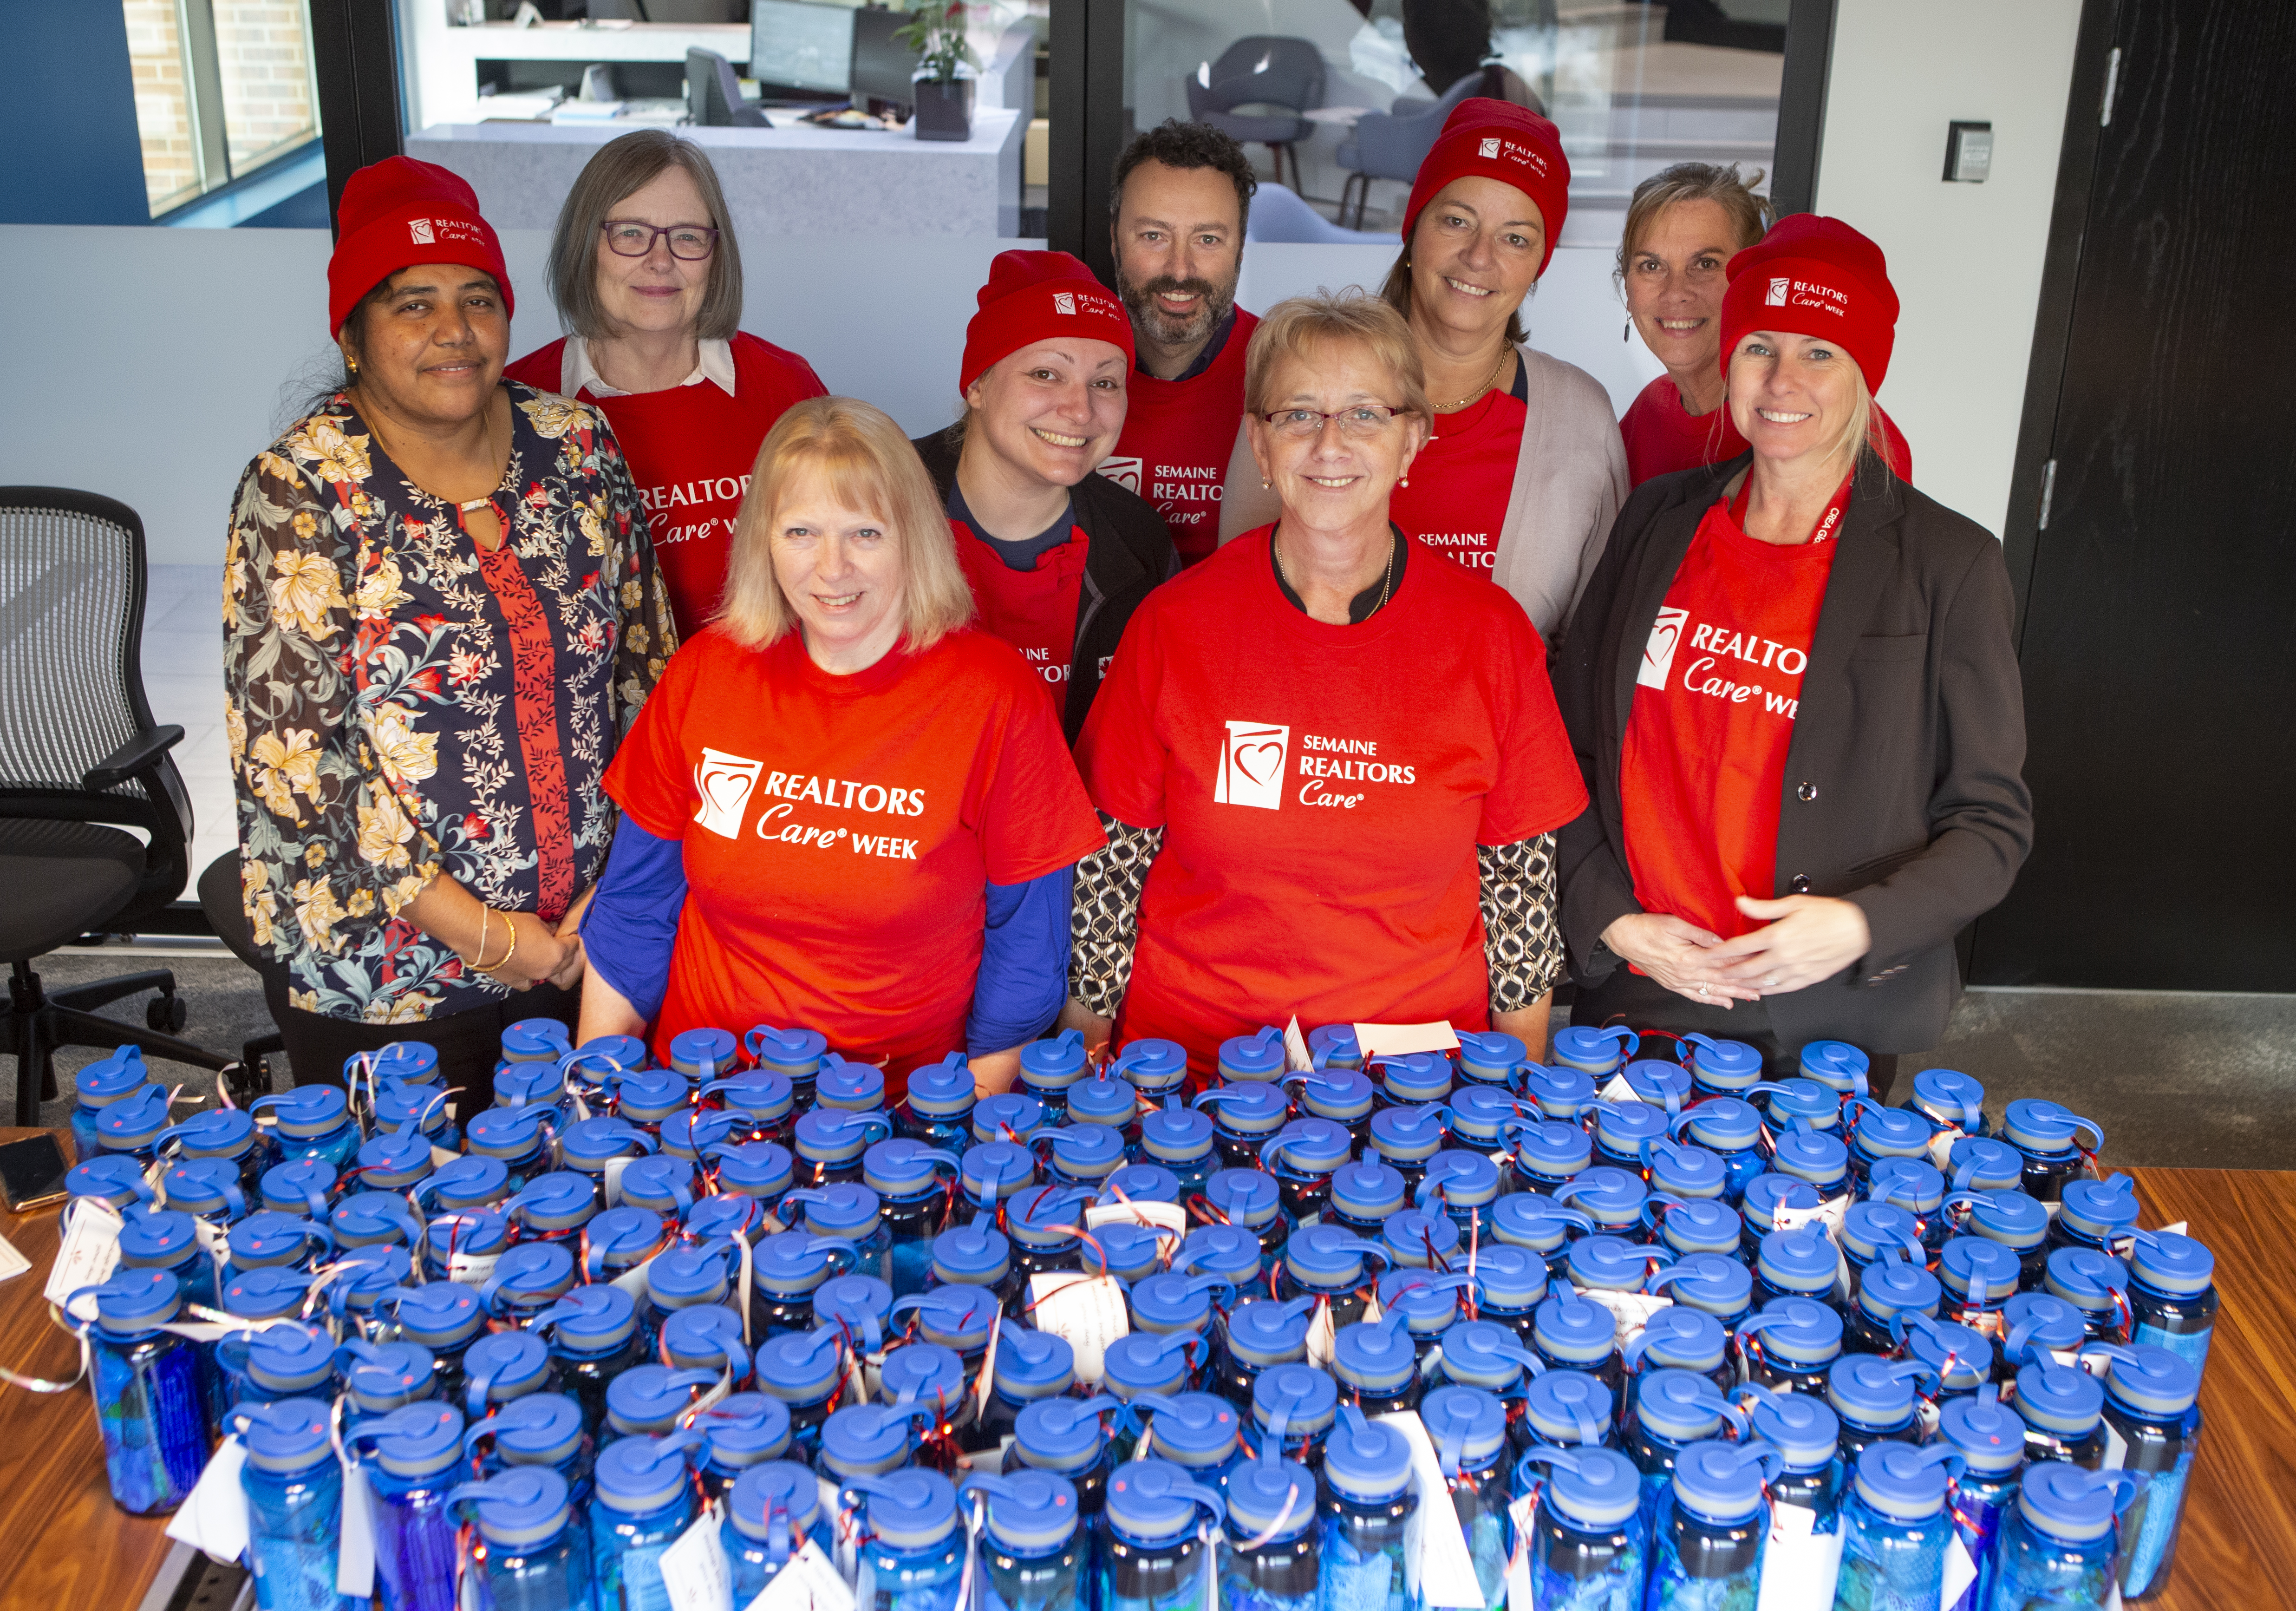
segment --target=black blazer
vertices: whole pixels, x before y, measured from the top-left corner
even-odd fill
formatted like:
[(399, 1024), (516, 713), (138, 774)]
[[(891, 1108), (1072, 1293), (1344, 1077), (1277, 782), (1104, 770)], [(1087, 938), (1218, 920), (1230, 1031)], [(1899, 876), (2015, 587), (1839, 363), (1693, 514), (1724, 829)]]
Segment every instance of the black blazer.
[[(1960, 928), (2003, 900), (2031, 844), (2031, 797), (2021, 777), (2025, 737), (2020, 672), (2012, 639), (2013, 596), (1999, 545), (1983, 530), (1870, 463), (1858, 471), (1816, 624), (1791, 744), (1781, 805), (1775, 895), (1801, 892), (1850, 899), (1864, 909), (1873, 936), (1870, 953), (1839, 975), (1766, 1002), (1773, 1029), (1787, 1045), (1836, 1037), (1878, 1054), (1924, 1051), (1939, 1040), (1960, 987), (1952, 942)], [(1562, 928), (1576, 974), (1591, 983), (1620, 964), (1598, 939), (1613, 919), (1638, 910), (1624, 851), (1620, 786), (1620, 752), (1647, 636), (1704, 513), (1750, 453), (1728, 464), (1657, 477), (1631, 494), (1556, 655), (1554, 686), (1593, 802), (1560, 836)]]
[[(1068, 743), (1075, 744), (1106, 667), (1135, 609), (1151, 588), (1177, 574), (1181, 566), (1163, 519), (1150, 503), (1094, 472), (1071, 489), (1073, 522), (1086, 534), (1087, 554), (1062, 720)], [(913, 440), (945, 505), (955, 481), (959, 451), (948, 432), (937, 432)]]

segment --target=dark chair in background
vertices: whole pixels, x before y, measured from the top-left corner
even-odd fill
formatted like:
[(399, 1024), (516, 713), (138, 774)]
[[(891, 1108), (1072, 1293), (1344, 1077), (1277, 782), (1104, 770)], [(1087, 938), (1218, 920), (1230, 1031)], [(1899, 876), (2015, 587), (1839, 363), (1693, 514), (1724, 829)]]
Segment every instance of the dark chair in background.
[(1411, 184), (1441, 130), (1445, 120), (1460, 102), (1480, 91), (1486, 76), (1480, 68), (1458, 79), (1439, 100), (1431, 103), (1421, 97), (1398, 97), (1389, 112), (1370, 112), (1359, 119), (1336, 152), (1336, 161), (1349, 173), (1343, 185), (1334, 221), (1345, 225), (1349, 197), (1355, 195), (1355, 227), (1361, 229), (1372, 179), (1383, 178)]
[[(285, 969), (277, 960), (256, 946), (242, 900), (240, 857), (235, 850), (218, 857), (198, 876), (196, 895), (211, 928), (228, 949), (266, 982), (267, 1000), (275, 993), (272, 988), (275, 978), (283, 990)], [(269, 1090), (275, 1086), (267, 1056), (283, 1051), (283, 1037), (276, 1031), (243, 1042), (234, 1092), (237, 1100)]]
[(1311, 137), (1316, 125), (1303, 115), (1323, 106), (1326, 78), (1323, 56), (1313, 42), (1295, 37), (1250, 36), (1234, 42), (1210, 68), (1208, 84), (1201, 74), (1185, 80), (1191, 118), (1221, 130), (1241, 143), (1268, 144), (1275, 155), (1275, 180), (1283, 184), (1283, 157), (1292, 154), (1292, 188), (1302, 190), (1295, 143)]
[[(221, 1073), (226, 1062), (176, 1037), (188, 1015), (168, 970), (130, 974), (47, 994), (31, 962), (88, 933), (127, 933), (173, 902), (186, 886), (193, 811), (168, 751), (184, 736), (181, 727), (154, 725), (139, 669), (146, 590), (145, 545), (139, 516), (124, 504), (91, 493), (47, 487), (0, 487), (0, 958), (11, 966), (6, 1040), (16, 1058), (16, 1123), (37, 1125), (40, 1101), (57, 1094), (52, 1053), (59, 1048), (138, 1046), (148, 1055)], [(95, 1008), (149, 991), (144, 1030), (100, 1015)]]

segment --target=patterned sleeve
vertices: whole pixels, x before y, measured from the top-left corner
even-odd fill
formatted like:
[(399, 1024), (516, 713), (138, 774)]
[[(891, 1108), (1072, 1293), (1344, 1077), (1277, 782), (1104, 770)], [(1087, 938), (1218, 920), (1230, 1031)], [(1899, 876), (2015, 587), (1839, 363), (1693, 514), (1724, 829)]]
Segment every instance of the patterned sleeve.
[(324, 414), (308, 420), (250, 464), (236, 489), (230, 522), (224, 590), (226, 714), (242, 851), (242, 898), (257, 944), (288, 964), (314, 951), (340, 956), (355, 933), (373, 933), (376, 916), (392, 917), (440, 871), (440, 846), (423, 824), (418, 785), (438, 769), (438, 736), (417, 727), (413, 708), (386, 700), (369, 711), (359, 709), (362, 682), (387, 680), (390, 651), (371, 653), (365, 628), (405, 600), (398, 561), (360, 538), (353, 515), (365, 504), (365, 439), (346, 437)]
[(622, 536), (622, 579), (616, 596), (622, 614), (613, 682), (617, 733), (624, 737), (677, 646), (676, 631), (666, 585), (652, 546), (645, 512), (625, 460), (602, 413), (597, 414), (594, 426), (611, 529)]
[(1535, 1004), (1550, 990), (1564, 972), (1564, 951), (1556, 918), (1555, 835), (1547, 834), (1499, 846), (1478, 845), (1480, 904), (1486, 932), (1485, 947), (1489, 982), (1489, 1007), (1494, 1013), (1519, 1010)]
[(1137, 936), (1138, 915), (1146, 876), (1164, 842), (1164, 828), (1135, 828), (1103, 813), (1097, 813), (1108, 841), (1105, 848), (1084, 857), (1075, 867), (1070, 919), (1070, 993), (1079, 1004), (1102, 1017), (1114, 1017), (1125, 999)]

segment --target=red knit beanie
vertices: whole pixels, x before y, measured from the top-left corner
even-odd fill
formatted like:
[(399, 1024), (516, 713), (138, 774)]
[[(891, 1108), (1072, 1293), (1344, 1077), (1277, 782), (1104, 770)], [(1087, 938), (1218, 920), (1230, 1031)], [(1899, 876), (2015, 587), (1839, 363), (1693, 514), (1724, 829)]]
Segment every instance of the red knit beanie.
[(330, 332), (337, 334), (359, 300), (398, 270), (424, 263), (454, 263), (484, 270), (494, 277), (501, 290), (506, 316), (514, 310), (512, 294), (497, 235), (480, 215), (475, 193), (463, 178), (444, 167), (396, 155), (356, 171), (345, 185), (338, 213), (339, 238), (328, 268)]
[(1857, 361), (1870, 392), (1879, 393), (1890, 360), (1900, 302), (1887, 275), (1885, 256), (1877, 244), (1840, 219), (1800, 213), (1781, 220), (1756, 244), (1733, 255), (1726, 267), (1728, 282), (1720, 316), (1720, 364), (1726, 377), (1738, 341), (1750, 332), (1793, 333), (1837, 343)]
[(1545, 251), (1538, 270), (1544, 275), (1567, 218), (1570, 169), (1554, 122), (1513, 103), (1474, 96), (1457, 103), (1418, 170), (1406, 207), (1402, 235), (1407, 245), (1421, 211), (1445, 186), (1462, 177), (1486, 177), (1521, 190), (1538, 205), (1545, 232)]
[(1121, 348), (1129, 365), (1136, 351), (1131, 324), (1120, 300), (1103, 287), (1079, 259), (1064, 251), (1004, 251), (994, 259), (988, 281), (979, 293), (977, 313), (968, 324), (961, 368), (960, 392), (966, 390), (981, 374), (1008, 355), (1031, 343), (1068, 335), (1107, 341)]

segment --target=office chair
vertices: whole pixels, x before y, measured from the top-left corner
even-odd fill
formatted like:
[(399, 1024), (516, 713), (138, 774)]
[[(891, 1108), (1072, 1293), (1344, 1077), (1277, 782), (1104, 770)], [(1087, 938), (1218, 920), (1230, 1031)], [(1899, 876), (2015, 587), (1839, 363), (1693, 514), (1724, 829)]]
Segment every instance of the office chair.
[(729, 61), (718, 53), (690, 47), (685, 57), (689, 117), (693, 125), (707, 127), (769, 127), (770, 124), (765, 111), (744, 102), (736, 75)]
[[(1191, 119), (1217, 127), (1239, 142), (1269, 144), (1275, 157), (1276, 183), (1283, 184), (1283, 155), (1291, 153), (1293, 189), (1302, 188), (1295, 143), (1311, 137), (1315, 125), (1301, 114), (1322, 107), (1325, 87), (1325, 68), (1319, 49), (1309, 40), (1294, 37), (1250, 36), (1234, 42), (1210, 68), (1208, 84), (1198, 75), (1185, 80)], [(1234, 110), (1248, 106), (1266, 109), (1257, 112)]]
[[(37, 1125), (40, 1100), (56, 1095), (53, 1054), (58, 1047), (139, 1047), (148, 1055), (222, 1073), (226, 1061), (174, 1036), (188, 1017), (169, 971), (147, 970), (47, 994), (31, 962), (87, 932), (127, 932), (172, 902), (184, 888), (193, 814), (168, 750), (184, 736), (181, 727), (154, 725), (140, 674), (140, 640), (146, 595), (145, 544), (139, 516), (124, 504), (92, 493), (43, 487), (0, 487), (0, 957), (11, 968), (6, 1039), (16, 1057), (16, 1123)], [(144, 1030), (99, 1015), (94, 1008), (152, 990)]]
[[(268, 999), (275, 982), (283, 983), (284, 966), (256, 945), (242, 900), (241, 859), (235, 849), (215, 859), (199, 876), (196, 886), (197, 897), (214, 933), (240, 960), (264, 978)], [(267, 1056), (284, 1050), (283, 1036), (276, 1031), (243, 1042), (232, 1092), (241, 1106), (274, 1086)]]
[(1396, 233), (1361, 232), (1324, 219), (1308, 201), (1284, 185), (1267, 185), (1255, 192), (1246, 231), (1247, 242), (1254, 243), (1316, 243), (1398, 246), (1400, 239)]
[(1344, 221), (1349, 197), (1355, 195), (1357, 229), (1361, 227), (1372, 178), (1387, 178), (1411, 184), (1450, 113), (1460, 102), (1481, 91), (1487, 74), (1480, 68), (1458, 79), (1439, 100), (1430, 103), (1420, 97), (1398, 97), (1389, 112), (1368, 112), (1338, 149), (1336, 161), (1349, 174), (1343, 184), (1336, 218)]

